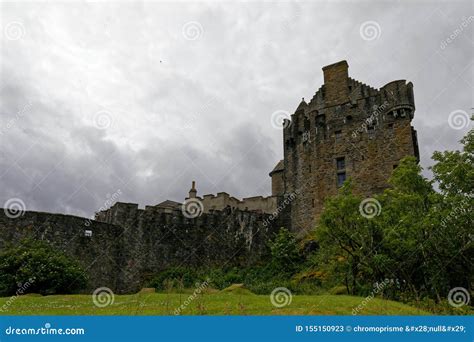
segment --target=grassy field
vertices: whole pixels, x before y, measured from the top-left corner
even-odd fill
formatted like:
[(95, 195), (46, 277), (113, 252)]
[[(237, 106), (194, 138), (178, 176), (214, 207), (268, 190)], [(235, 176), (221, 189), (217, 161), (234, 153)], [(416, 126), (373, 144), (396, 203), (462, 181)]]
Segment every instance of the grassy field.
[[(185, 315), (351, 315), (353, 309), (361, 304), (365, 298), (341, 295), (316, 295), (312, 296), (302, 295), (294, 295), (290, 304), (280, 308), (273, 306), (268, 295), (256, 295), (249, 293), (222, 292), (218, 292), (201, 294), (190, 300), (191, 293), (154, 293), (127, 295), (115, 295), (113, 303), (104, 307), (98, 307), (94, 305), (91, 295), (65, 295), (43, 296), (28, 295), (17, 297), (12, 301), (8, 298), (0, 298), (0, 314), (5, 315), (174, 315), (177, 309), (181, 307), (180, 314)], [(374, 298), (367, 303), (357, 314), (363, 315), (427, 315), (427, 312), (401, 303)]]

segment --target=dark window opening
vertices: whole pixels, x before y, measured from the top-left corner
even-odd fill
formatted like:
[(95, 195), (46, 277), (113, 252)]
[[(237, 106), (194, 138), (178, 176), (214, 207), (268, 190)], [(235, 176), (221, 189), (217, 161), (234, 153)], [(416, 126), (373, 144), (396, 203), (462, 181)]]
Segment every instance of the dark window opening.
[(345, 158), (343, 157), (339, 158), (336, 159), (336, 164), (337, 170), (344, 170), (345, 168)]
[(395, 164), (393, 165), (393, 169), (395, 169), (399, 166), (396, 164)]
[(313, 198), (312, 200), (312, 206), (314, 209), (315, 206), (315, 202)]
[(336, 158), (337, 181), (337, 185), (338, 187), (342, 186), (345, 180), (346, 180), (345, 163), (345, 159), (344, 157)]
[(335, 132), (335, 138), (336, 142), (341, 140), (342, 135), (342, 131), (340, 130), (336, 131)]
[(344, 182), (346, 179), (346, 172), (339, 172), (337, 175), (337, 183), (338, 187), (342, 186)]
[(392, 124), (391, 122), (389, 125), (388, 123), (388, 128), (391, 130), (393, 130), (394, 126), (393, 122)]
[(351, 117), (353, 116), (350, 115), (346, 116), (346, 120), (347, 122), (351, 122), (353, 118)]

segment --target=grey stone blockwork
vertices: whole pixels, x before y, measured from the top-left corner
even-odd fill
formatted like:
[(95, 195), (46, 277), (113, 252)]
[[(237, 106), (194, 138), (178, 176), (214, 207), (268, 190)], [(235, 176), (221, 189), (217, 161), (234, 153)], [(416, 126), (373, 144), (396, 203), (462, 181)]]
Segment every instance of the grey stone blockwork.
[(137, 204), (116, 203), (110, 208), (96, 213), (96, 221), (88, 221), (84, 218), (55, 214), (28, 212), (19, 219), (9, 219), (0, 211), (0, 249), (8, 242), (16, 242), (25, 237), (45, 240), (80, 260), (89, 273), (91, 287), (108, 286), (120, 292), (131, 292), (144, 285), (153, 274), (170, 266), (251, 265), (265, 260), (266, 245), (278, 228), (285, 227), (302, 236), (315, 227), (317, 220), (324, 208), (325, 199), (336, 194), (345, 177), (353, 179), (355, 193), (368, 197), (387, 188), (387, 181), (392, 171), (404, 156), (419, 156), (416, 132), (411, 124), (415, 109), (413, 85), (405, 80), (392, 81), (378, 90), (349, 77), (347, 61), (341, 61), (323, 68), (324, 83), (308, 103), (304, 99), (283, 126), (284, 157), (269, 174), (272, 180), (272, 196), (237, 199), (226, 193), (198, 197), (194, 181), (187, 200), (198, 200), (202, 206), (203, 214), (194, 220), (184, 217), (181, 211), (182, 203), (169, 201), (139, 209)]
[(9, 243), (15, 244), (23, 239), (28, 238), (45, 241), (79, 261), (85, 270), (89, 279), (89, 291), (102, 286), (110, 287), (117, 293), (132, 293), (143, 287), (154, 274), (171, 266), (204, 267), (231, 265), (241, 266), (255, 264), (265, 259), (266, 245), (277, 229), (277, 220), (268, 220), (268, 214), (230, 209), (205, 213), (194, 219), (185, 218), (180, 211), (170, 212), (147, 210), (130, 210), (125, 203), (114, 218), (116, 224), (95, 221), (75, 216), (27, 211), (23, 216), (14, 219), (7, 217), (2, 209), (0, 213), (0, 251)]

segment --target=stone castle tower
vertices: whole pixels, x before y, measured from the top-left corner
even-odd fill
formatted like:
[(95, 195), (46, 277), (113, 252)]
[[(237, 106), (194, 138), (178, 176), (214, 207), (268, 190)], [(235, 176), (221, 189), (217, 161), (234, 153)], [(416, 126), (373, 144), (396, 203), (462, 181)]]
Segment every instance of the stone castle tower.
[(342, 61), (323, 68), (324, 84), (315, 94), (309, 103), (302, 100), (290, 120), (286, 120), (283, 125), (284, 159), (278, 163), (270, 175), (272, 179), (272, 195), (279, 198), (280, 207), (285, 207), (282, 213), (287, 217), (285, 224), (298, 233), (303, 233), (313, 227), (323, 208), (324, 202), (328, 197), (336, 194), (338, 189), (349, 176), (353, 180), (354, 192), (368, 197), (387, 188), (387, 180), (401, 159), (406, 156), (414, 156), (419, 160), (419, 155), (416, 131), (411, 125), (415, 109), (412, 83), (402, 80), (392, 81), (378, 90), (349, 77), (347, 61)]

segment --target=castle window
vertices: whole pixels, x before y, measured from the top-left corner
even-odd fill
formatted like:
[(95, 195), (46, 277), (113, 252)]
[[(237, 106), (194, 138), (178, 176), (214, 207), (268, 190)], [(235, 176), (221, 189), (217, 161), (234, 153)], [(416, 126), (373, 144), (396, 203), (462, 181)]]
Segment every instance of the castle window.
[(346, 122), (351, 122), (353, 118), (351, 117), (353, 116), (349, 115), (347, 116), (346, 117)]
[(311, 164), (309, 164), (309, 173), (313, 172), (312, 171)]
[(399, 166), (396, 164), (395, 164), (393, 165), (393, 169), (395, 169)]
[(315, 202), (313, 198), (312, 200), (312, 206), (314, 209), (315, 206)]
[(340, 130), (336, 131), (335, 132), (335, 138), (336, 142), (340, 141), (342, 136), (342, 131)]
[(336, 161), (336, 166), (338, 171), (343, 170), (345, 170), (345, 158), (343, 157), (339, 158), (337, 158)]
[(395, 124), (392, 123), (388, 124), (388, 128), (389, 130), (393, 130), (394, 129), (394, 125)]
[(344, 157), (336, 158), (337, 181), (337, 186), (339, 187), (343, 185), (343, 184), (346, 179), (346, 173), (345, 168), (346, 166)]
[(337, 177), (337, 186), (340, 187), (341, 187), (346, 179), (346, 173), (344, 172), (338, 172)]

